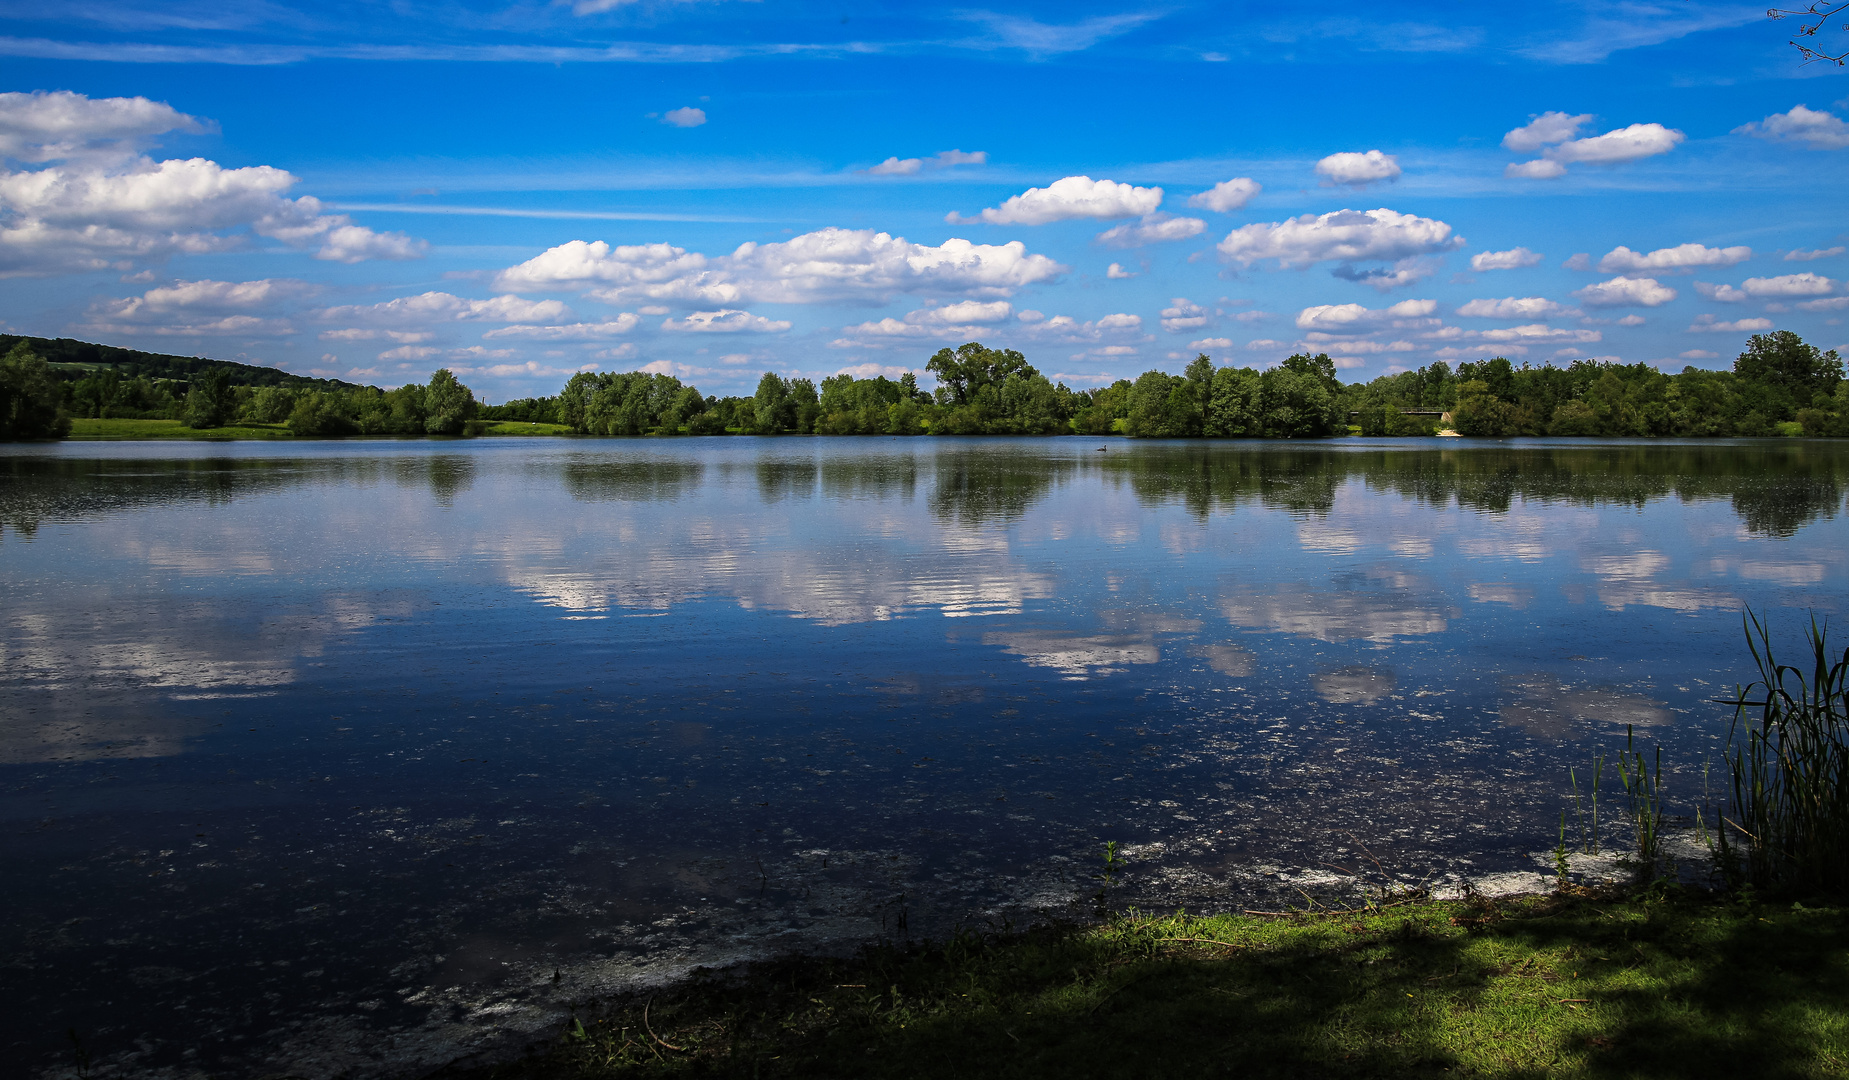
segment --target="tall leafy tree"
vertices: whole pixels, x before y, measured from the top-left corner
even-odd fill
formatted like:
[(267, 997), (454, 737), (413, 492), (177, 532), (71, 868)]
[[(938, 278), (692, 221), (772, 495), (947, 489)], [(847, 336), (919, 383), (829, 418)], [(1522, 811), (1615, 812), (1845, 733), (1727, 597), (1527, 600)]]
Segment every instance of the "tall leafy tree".
[(230, 373), (224, 369), (214, 368), (200, 372), (193, 377), (182, 415), (182, 422), (187, 428), (204, 429), (222, 427), (230, 418), (234, 402), (230, 384)]
[(792, 399), (790, 382), (772, 372), (764, 372), (754, 395), (753, 426), (759, 433), (774, 434), (795, 426), (796, 402)]
[(1018, 351), (989, 349), (978, 342), (969, 342), (953, 350), (947, 348), (939, 350), (926, 364), (926, 369), (936, 376), (940, 384), (939, 395), (942, 403), (958, 406), (969, 405), (984, 387), (1001, 383), (1012, 377), (1030, 378), (1039, 374)]
[(431, 434), (457, 434), (463, 431), (467, 420), (473, 417), (476, 407), (476, 402), (469, 388), (461, 383), (447, 368), (434, 372), (424, 394), (425, 427)]
[(0, 358), (0, 440), (18, 440), (60, 438), (69, 433), (70, 421), (62, 409), (62, 392), (44, 359), (20, 342)]
[(1814, 346), (1806, 343), (1795, 333), (1782, 330), (1750, 337), (1746, 348), (1735, 361), (1732, 369), (1739, 378), (1785, 389), (1806, 402), (1816, 393), (1830, 394), (1844, 377), (1844, 366), (1836, 351), (1821, 352)]

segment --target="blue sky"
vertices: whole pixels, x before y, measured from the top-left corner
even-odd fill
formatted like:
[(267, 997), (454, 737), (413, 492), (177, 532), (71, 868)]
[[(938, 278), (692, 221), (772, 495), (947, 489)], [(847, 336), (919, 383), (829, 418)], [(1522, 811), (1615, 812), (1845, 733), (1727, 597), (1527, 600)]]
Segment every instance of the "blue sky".
[(1295, 351), (1329, 351), (1350, 381), (1428, 363), (1499, 355), (1539, 364), (1589, 356), (1725, 368), (1751, 332), (1786, 327), (1827, 348), (1849, 343), (1848, 78), (1834, 65), (1805, 65), (1761, 5), (1688, 2), (1495, 5), (1023, 4), (989, 8), (719, 0), (360, 4), (83, 2), (55, 6), (0, 0), (0, 322), (10, 332), (73, 337), (397, 385), (448, 365), (489, 400), (555, 391), (574, 370), (666, 370), (710, 393), (749, 392), (762, 370), (812, 376), (918, 370), (935, 349), (969, 340), (1021, 349), (1041, 371), (1081, 388), (1210, 354), (1219, 362), (1264, 367)]

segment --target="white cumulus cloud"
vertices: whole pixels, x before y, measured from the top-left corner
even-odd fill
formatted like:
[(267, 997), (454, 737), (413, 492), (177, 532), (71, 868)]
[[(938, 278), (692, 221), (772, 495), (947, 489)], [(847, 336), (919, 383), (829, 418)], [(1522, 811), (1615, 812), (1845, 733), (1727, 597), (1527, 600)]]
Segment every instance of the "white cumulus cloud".
[(1477, 253), (1471, 257), (1470, 264), (1472, 270), (1483, 271), (1517, 269), (1536, 265), (1542, 261), (1542, 256), (1524, 247), (1518, 247), (1505, 251), (1489, 251)]
[(1699, 295), (1714, 301), (1731, 303), (1744, 301), (1750, 298), (1745, 291), (1726, 284), (1716, 284), (1700, 281), (1695, 281), (1694, 286)]
[(0, 156), (26, 162), (40, 162), (94, 154), (115, 155), (130, 153), (150, 137), (175, 131), (198, 133), (212, 130), (209, 123), (144, 97), (91, 98), (71, 91), (0, 92)]
[(183, 281), (149, 290), (140, 296), (99, 300), (84, 315), (83, 329), (92, 334), (149, 333), (167, 336), (280, 336), (295, 332), (287, 319), (244, 314), (255, 309), (272, 308), (282, 302), (314, 293), (317, 287), (295, 279), (262, 279), (240, 282), (209, 280)]
[(1775, 297), (1811, 297), (1831, 294), (1837, 290), (1839, 283), (1833, 279), (1807, 272), (1798, 274), (1746, 279), (1741, 287), (1746, 294), (1754, 298)]
[(1547, 159), (1565, 163), (1612, 164), (1628, 162), (1669, 152), (1686, 139), (1683, 132), (1656, 123), (1640, 123), (1607, 132), (1601, 135), (1562, 143), (1543, 152)]
[(665, 319), (661, 328), (668, 331), (724, 333), (750, 332), (755, 333), (777, 333), (789, 330), (793, 324), (784, 320), (773, 320), (741, 310), (721, 309), (713, 311), (696, 311), (681, 319)]
[(1342, 152), (1329, 155), (1316, 162), (1315, 171), (1329, 185), (1365, 186), (1370, 183), (1396, 179), (1403, 174), (1395, 156), (1376, 150), (1364, 152)]
[(702, 109), (695, 107), (682, 107), (668, 111), (661, 116), (661, 123), (682, 128), (696, 127), (707, 123), (706, 113)]
[(1722, 248), (1710, 248), (1697, 243), (1686, 243), (1678, 246), (1658, 249), (1645, 254), (1633, 251), (1625, 246), (1618, 246), (1600, 259), (1596, 269), (1604, 273), (1633, 273), (1637, 272), (1691, 270), (1697, 267), (1730, 266), (1750, 259), (1753, 253), (1751, 247), (1737, 246)]
[(634, 299), (682, 301), (725, 305), (743, 302), (814, 303), (841, 301), (886, 301), (899, 292), (926, 290), (984, 296), (1006, 296), (1023, 286), (1053, 279), (1068, 269), (1046, 256), (1028, 254), (1022, 242), (982, 246), (956, 238), (932, 248), (881, 232), (828, 228), (772, 244), (745, 243), (729, 255), (710, 256), (662, 243), (616, 247), (603, 242), (570, 241), (497, 274), (496, 287), (517, 291), (585, 288), (600, 299), (618, 303)]
[(1130, 271), (1117, 262), (1112, 262), (1107, 266), (1106, 275), (1108, 279), (1117, 280), (1132, 278), (1138, 275)]
[(1543, 319), (1576, 314), (1576, 310), (1543, 297), (1508, 297), (1499, 299), (1474, 299), (1455, 309), (1458, 315), (1468, 317), (1508, 319)]
[(515, 324), (488, 331), (482, 335), (484, 339), (519, 339), (539, 341), (579, 341), (604, 339), (628, 333), (641, 323), (638, 315), (625, 312), (613, 319), (598, 323), (578, 323), (551, 325)]
[(1566, 142), (1576, 138), (1580, 128), (1594, 120), (1591, 114), (1573, 115), (1560, 111), (1553, 111), (1531, 117), (1531, 123), (1507, 132), (1502, 140), (1502, 147), (1516, 153), (1532, 153), (1546, 146)]
[(1094, 344), (1114, 339), (1119, 341), (1136, 336), (1142, 325), (1141, 317), (1126, 313), (1108, 314), (1094, 321), (1081, 322), (1070, 316), (1045, 317), (1041, 312), (1029, 310), (1014, 314), (1019, 326), (1001, 327), (995, 324), (1006, 319), (1011, 310), (1005, 302), (998, 305), (960, 304), (911, 312), (902, 319), (887, 317), (841, 328), (842, 336), (829, 343), (836, 348), (884, 348), (900, 342), (925, 340), (966, 341), (1001, 332), (1014, 344)]
[(1415, 284), (1431, 276), (1442, 266), (1442, 260), (1429, 256), (1418, 256), (1400, 259), (1388, 267), (1358, 268), (1351, 265), (1336, 268), (1332, 273), (1337, 278), (1367, 285), (1383, 293)]
[(1001, 203), (998, 207), (986, 208), (974, 218), (965, 218), (953, 211), (944, 219), (953, 225), (980, 220), (992, 224), (1038, 225), (1079, 218), (1106, 219), (1140, 216), (1152, 213), (1162, 204), (1163, 190), (1158, 187), (1138, 187), (1105, 179), (1095, 180), (1087, 176), (1068, 176), (1044, 188), (1032, 188)]
[(921, 171), (923, 163), (919, 158), (900, 159), (896, 155), (890, 157), (866, 170), (869, 174), (883, 176), (913, 175)]
[(203, 158), (157, 161), (126, 149), (133, 137), (171, 130), (200, 130), (199, 121), (142, 98), (95, 99), (64, 93), (0, 95), (0, 140), (9, 143), (14, 159), (53, 162), (39, 169), (0, 172), (0, 275), (40, 274), (128, 267), (135, 261), (223, 251), (243, 245), (251, 233), (301, 248), (318, 247), (318, 258), (350, 262), (368, 258), (417, 258), (428, 244), (400, 234), (377, 234), (340, 214), (324, 214), (313, 197), (288, 198), (286, 192), (298, 182), (289, 172), (264, 165), (230, 169)]
[(1654, 279), (1619, 276), (1606, 281), (1589, 285), (1572, 293), (1587, 307), (1645, 306), (1655, 307), (1675, 299), (1678, 294), (1675, 289), (1662, 285)]
[(428, 332), (383, 330), (370, 328), (347, 328), (334, 330), (323, 331), (317, 335), (319, 339), (330, 341), (362, 341), (383, 339), (405, 344), (415, 344), (430, 340), (434, 335)]
[[(1417, 347), (1414, 343), (1402, 340), (1387, 342), (1364, 340), (1317, 341), (1313, 339), (1306, 344), (1300, 343), (1300, 347), (1334, 354), (1365, 355), (1384, 353), (1399, 353), (1415, 351)], [(1360, 365), (1343, 363), (1338, 360), (1336, 366), (1346, 368)]]
[(315, 312), (314, 316), (321, 321), (383, 325), (424, 325), (441, 321), (493, 321), (526, 323), (557, 322), (572, 316), (571, 308), (557, 300), (532, 301), (513, 295), (503, 295), (483, 300), (469, 300), (441, 291), (430, 291), (415, 296), (403, 297), (371, 305), (351, 305), (326, 308)]
[(1731, 333), (1764, 331), (1772, 329), (1774, 325), (1771, 320), (1763, 318), (1747, 318), (1731, 321), (1718, 321), (1713, 315), (1701, 315), (1687, 328), (1691, 332), (1720, 332)]
[(1512, 163), (1505, 166), (1505, 176), (1510, 178), (1533, 179), (1552, 179), (1565, 175), (1567, 171), (1564, 165), (1558, 162), (1544, 159), (1537, 159), (1526, 162)]
[(1118, 225), (1098, 235), (1097, 242), (1109, 247), (1128, 248), (1143, 246), (1153, 243), (1185, 240), (1198, 235), (1206, 229), (1206, 223), (1202, 218), (1178, 217), (1158, 212), (1144, 217), (1136, 222)]
[(869, 174), (883, 176), (914, 175), (927, 168), (936, 169), (965, 165), (986, 163), (988, 155), (985, 151), (969, 152), (953, 149), (938, 153), (929, 158), (900, 158), (895, 155), (866, 170)]
[(1470, 332), (1465, 336), (1470, 339), (1497, 344), (1515, 343), (1527, 344), (1562, 341), (1585, 343), (1602, 341), (1602, 332), (1592, 329), (1574, 329), (1554, 328), (1537, 323), (1512, 327)]
[[(1566, 174), (1566, 164), (1579, 163), (1610, 165), (1628, 162), (1669, 152), (1686, 139), (1684, 133), (1657, 123), (1639, 123), (1591, 137), (1562, 141), (1543, 150), (1540, 158), (1527, 162), (1511, 164), (1504, 169), (1507, 176), (1534, 179), (1554, 178)], [(1518, 145), (1544, 145), (1529, 136), (1517, 140)], [(1509, 138), (1529, 129), (1523, 128), (1509, 133), (1504, 139), (1507, 146)]]
[(122, 303), (150, 310), (165, 311), (188, 308), (254, 308), (313, 293), (318, 287), (297, 279), (264, 279), (234, 282), (207, 279), (177, 282), (148, 290), (142, 296)]
[(1763, 121), (1753, 122), (1734, 129), (1734, 133), (1772, 140), (1802, 142), (1814, 149), (1841, 149), (1849, 147), (1849, 123), (1829, 112), (1809, 109), (1801, 103), (1785, 113), (1768, 116)]
[(1302, 308), (1295, 321), (1300, 329), (1326, 334), (1349, 335), (1367, 333), (1382, 329), (1413, 329), (1436, 326), (1440, 323), (1433, 315), (1437, 308), (1437, 301), (1429, 299), (1413, 299), (1400, 302), (1383, 309), (1369, 309), (1359, 304), (1321, 305)]
[(916, 310), (905, 315), (905, 321), (918, 324), (935, 325), (953, 325), (991, 323), (1007, 320), (1013, 313), (1012, 305), (1004, 300), (986, 302), (970, 300), (928, 309)]
[(1302, 268), (1321, 261), (1338, 260), (1347, 261), (1392, 260), (1452, 250), (1465, 242), (1444, 222), (1381, 208), (1369, 211), (1341, 210), (1319, 215), (1306, 214), (1283, 222), (1250, 224), (1233, 230), (1217, 246), (1223, 256), (1245, 267), (1263, 259), (1276, 259), (1281, 268)]
[(1189, 196), (1187, 206), (1223, 213), (1229, 213), (1241, 208), (1262, 190), (1262, 186), (1250, 178), (1237, 177), (1218, 183), (1212, 189)]
[(1162, 329), (1172, 333), (1178, 333), (1197, 330), (1208, 325), (1209, 317), (1205, 308), (1183, 297), (1172, 298), (1169, 306), (1160, 312)]
[(402, 233), (379, 233), (363, 226), (347, 224), (335, 226), (327, 231), (321, 247), (315, 254), (315, 258), (351, 264), (370, 259), (405, 260), (420, 258), (428, 251), (428, 242)]

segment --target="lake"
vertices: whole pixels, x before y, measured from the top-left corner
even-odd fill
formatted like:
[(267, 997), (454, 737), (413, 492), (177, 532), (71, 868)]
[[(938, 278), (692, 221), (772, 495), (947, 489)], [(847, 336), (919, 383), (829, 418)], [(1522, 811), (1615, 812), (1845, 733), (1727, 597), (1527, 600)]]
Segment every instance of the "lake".
[[(1750, 603), (1792, 645), (1807, 611), (1837, 616), (1849, 598), (1849, 444), (1794, 440), (1669, 442), (1359, 440), (1279, 443), (796, 438), (22, 445), (0, 448), (0, 809), (6, 1000), (0, 1043), (35, 1073), (71, 1067), (78, 1050), (128, 1071), (386, 1075), (546, 1030), (570, 1003), (745, 958), (1086, 916), (1101, 906), (1225, 910), (1351, 897), (1359, 882), (1446, 885), (1542, 870), (1577, 776), (1635, 736), (1659, 747), (1675, 811), (1689, 813), (1726, 737), (1728, 710), (1710, 703), (1749, 674), (1740, 609)], [(1108, 886), (1099, 880), (1104, 843), (1119, 843), (1129, 864)]]

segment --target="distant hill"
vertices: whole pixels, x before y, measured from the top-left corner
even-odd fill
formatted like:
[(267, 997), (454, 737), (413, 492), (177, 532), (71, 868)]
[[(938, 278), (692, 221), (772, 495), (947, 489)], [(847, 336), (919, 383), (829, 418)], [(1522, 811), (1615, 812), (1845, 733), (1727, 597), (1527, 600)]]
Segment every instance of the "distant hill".
[(189, 382), (195, 375), (208, 370), (225, 370), (234, 385), (354, 389), (360, 385), (340, 380), (300, 376), (282, 370), (210, 358), (167, 355), (64, 338), (54, 339), (16, 335), (0, 335), (0, 356), (22, 342), (48, 362), (59, 380), (76, 381), (109, 368), (123, 378), (141, 377)]

